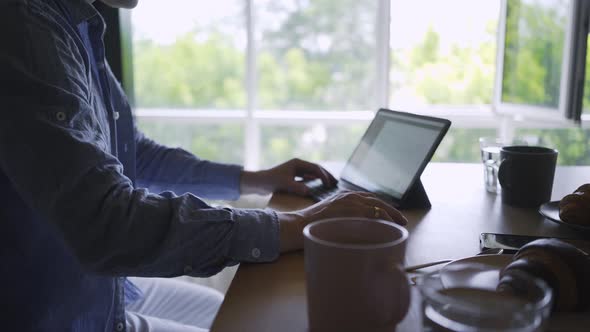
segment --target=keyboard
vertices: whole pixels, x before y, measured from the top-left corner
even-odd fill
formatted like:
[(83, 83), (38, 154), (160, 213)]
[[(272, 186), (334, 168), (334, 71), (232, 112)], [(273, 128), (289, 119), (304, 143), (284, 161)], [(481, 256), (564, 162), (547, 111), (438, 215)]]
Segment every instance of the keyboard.
[(332, 188), (328, 188), (323, 185), (321, 179), (316, 179), (304, 182), (309, 188), (309, 196), (316, 201), (320, 201), (329, 198), (341, 190), (337, 186)]

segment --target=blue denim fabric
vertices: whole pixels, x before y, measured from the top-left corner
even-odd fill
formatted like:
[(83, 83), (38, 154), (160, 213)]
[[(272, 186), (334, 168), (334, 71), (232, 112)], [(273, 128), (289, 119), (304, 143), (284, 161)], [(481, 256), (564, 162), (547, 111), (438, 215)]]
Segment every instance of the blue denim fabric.
[(183, 150), (164, 147), (147, 138), (135, 128), (130, 107), (124, 94), (105, 60), (103, 39), (104, 22), (93, 6), (82, 0), (0, 0), (0, 186), (0, 268), (1, 302), (0, 329), (10, 331), (116, 331), (125, 329), (124, 303), (135, 299), (139, 293), (124, 276), (169, 277), (182, 275), (208, 276), (239, 262), (262, 262), (276, 259), (279, 251), (279, 227), (276, 214), (269, 210), (223, 209), (211, 207), (198, 197), (217, 199), (236, 199), (239, 195), (240, 167), (202, 160)]

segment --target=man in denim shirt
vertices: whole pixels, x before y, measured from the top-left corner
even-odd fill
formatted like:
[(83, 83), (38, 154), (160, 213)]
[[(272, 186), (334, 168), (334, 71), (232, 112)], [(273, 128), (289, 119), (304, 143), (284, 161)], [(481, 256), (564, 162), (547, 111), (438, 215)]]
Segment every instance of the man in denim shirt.
[[(163, 308), (136, 313), (135, 320), (126, 319), (125, 307), (144, 300), (141, 291), (125, 277), (210, 276), (229, 266), (242, 262), (267, 262), (275, 260), (281, 252), (300, 249), (302, 245), (302, 228), (311, 221), (334, 216), (374, 216), (374, 211), (381, 211), (380, 218), (405, 224), (405, 218), (396, 210), (367, 193), (346, 193), (299, 211), (284, 214), (268, 210), (213, 208), (197, 197), (216, 199), (234, 199), (245, 193), (267, 194), (280, 190), (306, 195), (306, 186), (293, 180), (297, 176), (321, 178), (326, 185), (335, 185), (335, 179), (318, 165), (295, 159), (271, 169), (255, 172), (244, 171), (241, 167), (202, 160), (184, 150), (165, 147), (150, 140), (135, 128), (130, 107), (124, 94), (106, 62), (103, 42), (104, 22), (92, 5), (93, 0), (0, 0), (0, 138), (0, 275), (2, 311), (0, 315), (0, 329), (10, 331), (82, 331), (169, 330), (196, 331), (208, 326), (164, 314), (176, 297), (150, 299)], [(115, 7), (134, 7), (137, 0), (100, 0)], [(183, 313), (188, 319), (201, 309), (197, 292), (193, 306), (187, 305)], [(146, 298), (152, 293), (147, 291), (158, 279), (142, 279)]]

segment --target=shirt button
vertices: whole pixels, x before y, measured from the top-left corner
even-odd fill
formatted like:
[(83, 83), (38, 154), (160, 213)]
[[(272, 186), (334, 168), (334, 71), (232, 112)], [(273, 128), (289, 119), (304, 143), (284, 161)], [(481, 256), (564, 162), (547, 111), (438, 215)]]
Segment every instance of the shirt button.
[(66, 114), (64, 112), (60, 111), (56, 113), (56, 119), (59, 121), (64, 121), (66, 118)]
[(117, 331), (123, 331), (125, 327), (125, 326), (122, 322), (118, 322), (120, 323), (117, 323), (116, 328)]
[(114, 112), (113, 115), (114, 119), (117, 120), (118, 120), (120, 115), (119, 112)]
[(184, 268), (184, 273), (187, 274), (188, 274), (193, 271), (193, 270), (192, 266), (188, 265), (187, 264)]
[(254, 248), (253, 250), (252, 248), (251, 255), (255, 258), (259, 258), (261, 254), (261, 252), (258, 248)]

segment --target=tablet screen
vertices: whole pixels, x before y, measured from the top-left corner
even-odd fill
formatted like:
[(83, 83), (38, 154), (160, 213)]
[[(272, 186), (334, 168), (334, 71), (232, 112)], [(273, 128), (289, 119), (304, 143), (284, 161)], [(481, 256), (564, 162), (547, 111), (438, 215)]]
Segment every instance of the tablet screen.
[(400, 200), (422, 171), (434, 152), (449, 126), (448, 120), (417, 116), (412, 114), (390, 111), (380, 111), (373, 121), (345, 167), (341, 176), (345, 180), (374, 193), (385, 194)]

